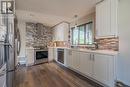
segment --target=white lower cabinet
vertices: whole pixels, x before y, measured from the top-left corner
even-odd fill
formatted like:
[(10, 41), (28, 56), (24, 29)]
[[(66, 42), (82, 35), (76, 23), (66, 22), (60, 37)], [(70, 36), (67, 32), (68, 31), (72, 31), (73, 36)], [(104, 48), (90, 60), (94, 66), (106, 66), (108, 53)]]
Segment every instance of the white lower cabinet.
[(26, 49), (26, 53), (27, 61), (27, 66), (35, 65), (34, 64), (34, 58), (35, 60), (34, 55), (34, 49)]
[(80, 72), (86, 75), (91, 77), (92, 75), (92, 66), (93, 62), (91, 60), (91, 53), (80, 52)]
[(114, 59), (115, 57), (110, 55), (96, 54), (94, 54), (94, 60), (92, 61), (94, 61), (93, 65), (94, 63), (93, 68), (93, 78), (111, 87), (114, 87), (114, 78), (115, 80), (114, 76), (115, 78), (114, 73)]
[(115, 59), (116, 57), (111, 55), (107, 55), (95, 53), (80, 52), (78, 51), (69, 51), (69, 54), (66, 62), (67, 66), (82, 73), (87, 76), (88, 76), (93, 79), (101, 83), (110, 87), (114, 87), (114, 80), (116, 79), (115, 72)]
[(93, 78), (104, 83), (107, 83), (108, 78), (108, 74), (106, 73), (110, 73), (107, 71), (109, 71), (108, 67), (109, 63), (108, 64), (109, 60), (108, 62), (109, 58), (108, 60), (109, 56), (106, 55), (94, 54), (94, 58), (93, 63), (94, 61), (93, 66)]
[(80, 69), (80, 63), (79, 52), (77, 51), (72, 51), (72, 68), (79, 71)]
[(54, 48), (49, 48), (48, 51), (48, 59), (49, 61), (53, 61), (54, 57)]
[[(94, 55), (94, 59), (93, 62), (94, 60), (93, 67), (93, 78), (96, 79), (96, 80), (108, 85), (109, 86), (111, 86), (111, 84), (109, 84), (112, 79), (109, 79), (109, 75), (110, 71), (109, 66), (111, 64), (109, 60), (114, 57), (112, 56), (97, 54), (92, 54)], [(110, 68), (112, 68), (111, 66)]]
[(68, 67), (72, 67), (73, 63), (72, 65), (72, 51), (70, 50), (68, 50), (68, 57), (66, 59), (66, 66)]
[(57, 48), (54, 48), (53, 51), (53, 56), (55, 61), (57, 61)]

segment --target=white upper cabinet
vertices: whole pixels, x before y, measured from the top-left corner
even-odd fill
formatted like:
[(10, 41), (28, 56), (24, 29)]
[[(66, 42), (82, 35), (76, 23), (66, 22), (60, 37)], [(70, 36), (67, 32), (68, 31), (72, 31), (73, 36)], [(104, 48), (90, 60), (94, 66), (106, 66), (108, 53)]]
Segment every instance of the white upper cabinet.
[(103, 0), (103, 1), (97, 4), (96, 7), (96, 38), (109, 37), (117, 37), (117, 31), (118, 33), (117, 28), (117, 2), (119, 1), (115, 0)]
[(52, 28), (54, 29), (53, 32), (54, 37), (53, 38), (54, 41), (68, 41), (69, 29), (69, 24), (65, 22), (61, 23), (57, 25), (54, 27)]
[(118, 0), (111, 0), (111, 33), (116, 36), (118, 36), (118, 21), (117, 23), (118, 19)]

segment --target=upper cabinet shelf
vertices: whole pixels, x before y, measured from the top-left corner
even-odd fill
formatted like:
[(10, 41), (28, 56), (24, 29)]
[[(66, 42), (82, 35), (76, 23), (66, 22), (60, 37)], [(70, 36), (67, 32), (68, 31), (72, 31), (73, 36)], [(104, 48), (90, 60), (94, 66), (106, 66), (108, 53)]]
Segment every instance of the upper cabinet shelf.
[(103, 38), (114, 37), (118, 37), (117, 22), (117, 16), (118, 4), (118, 0), (103, 0), (103, 1), (97, 4), (96, 7), (96, 38)]

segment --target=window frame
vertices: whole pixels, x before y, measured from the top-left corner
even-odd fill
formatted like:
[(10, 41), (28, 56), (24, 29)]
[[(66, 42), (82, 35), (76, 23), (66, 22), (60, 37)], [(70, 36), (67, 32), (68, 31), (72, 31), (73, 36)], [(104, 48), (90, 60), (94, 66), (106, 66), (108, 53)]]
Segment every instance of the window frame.
[[(92, 31), (93, 31), (93, 21), (90, 21), (90, 22), (83, 24), (77, 26), (78, 30), (78, 43), (76, 44), (73, 43), (73, 32), (75, 28), (76, 27), (71, 27), (71, 46), (79, 45), (83, 46), (81, 45), (92, 45), (87, 43), (86, 42), (86, 31), (87, 33), (86, 28), (87, 23), (88, 24), (92, 24)], [(83, 26), (84, 26), (84, 44), (80, 44), (80, 27)], [(94, 36), (93, 34), (92, 38), (95, 39), (93, 38)], [(93, 33), (93, 32), (92, 32), (92, 33)]]

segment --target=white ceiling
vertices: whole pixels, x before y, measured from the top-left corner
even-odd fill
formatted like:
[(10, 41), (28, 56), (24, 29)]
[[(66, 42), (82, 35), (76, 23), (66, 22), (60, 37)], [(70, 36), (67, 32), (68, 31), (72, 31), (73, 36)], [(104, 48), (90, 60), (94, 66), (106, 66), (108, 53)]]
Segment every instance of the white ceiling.
[(67, 22), (73, 21), (74, 17), (74, 15), (78, 15), (78, 17), (81, 17), (86, 15), (94, 11), (95, 4), (99, 1), (101, 0), (16, 0), (16, 13), (19, 19), (25, 20), (28, 21), (41, 22), (49, 26), (53, 26), (58, 23), (64, 21), (69, 21)]

